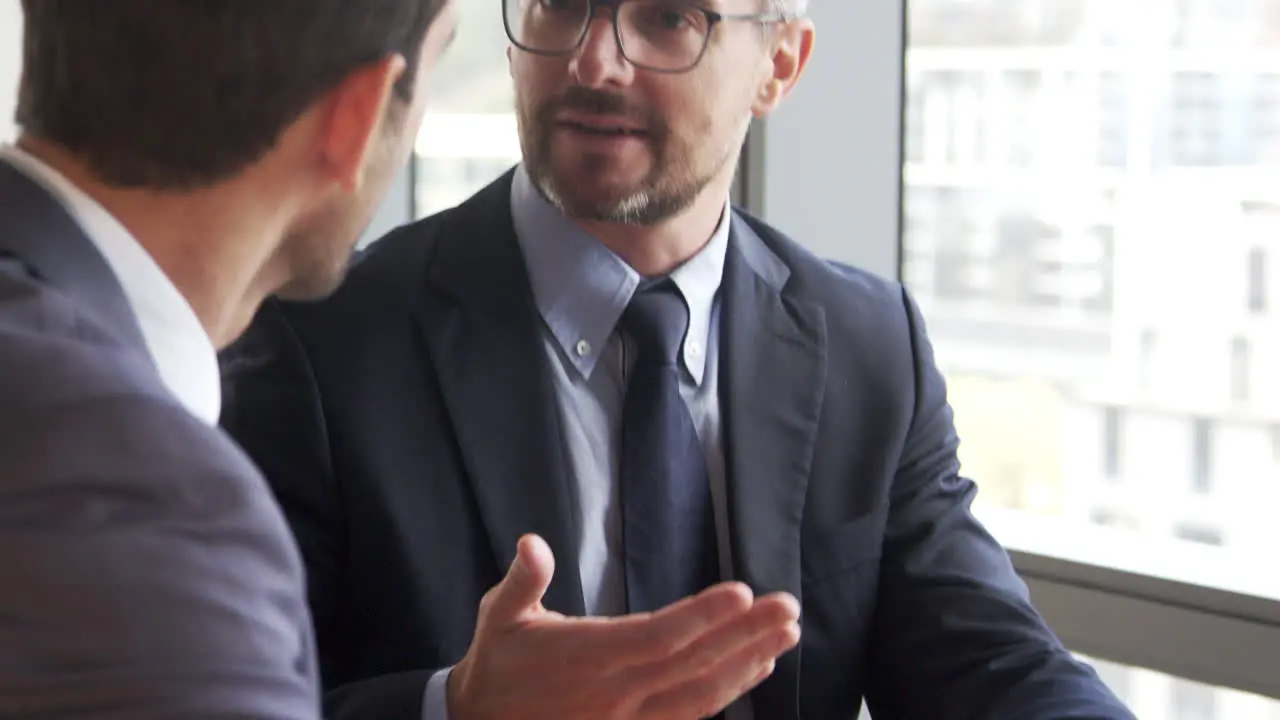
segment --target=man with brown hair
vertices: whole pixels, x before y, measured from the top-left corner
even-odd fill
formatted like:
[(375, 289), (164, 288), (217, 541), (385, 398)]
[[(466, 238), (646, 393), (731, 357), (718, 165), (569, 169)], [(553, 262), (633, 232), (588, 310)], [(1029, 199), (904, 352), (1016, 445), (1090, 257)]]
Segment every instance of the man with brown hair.
[(450, 0), (24, 0), (24, 63), (17, 117), (22, 133), (16, 146), (0, 148), (0, 622), (0, 718), (316, 718), (318, 681), (299, 554), (257, 469), (217, 427), (221, 398), (215, 350), (237, 337), (268, 293), (314, 298), (333, 290), (344, 273), (353, 244), (409, 152), (423, 113), (427, 74), (453, 32)]

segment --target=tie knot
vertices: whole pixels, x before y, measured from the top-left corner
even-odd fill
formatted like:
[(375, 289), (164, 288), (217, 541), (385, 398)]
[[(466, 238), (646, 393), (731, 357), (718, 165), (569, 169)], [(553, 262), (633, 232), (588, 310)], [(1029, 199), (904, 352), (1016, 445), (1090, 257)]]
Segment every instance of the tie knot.
[(622, 325), (638, 346), (639, 354), (637, 361), (670, 365), (675, 365), (688, 326), (689, 314), (685, 301), (674, 284), (668, 279), (640, 288), (634, 295), (622, 316)]

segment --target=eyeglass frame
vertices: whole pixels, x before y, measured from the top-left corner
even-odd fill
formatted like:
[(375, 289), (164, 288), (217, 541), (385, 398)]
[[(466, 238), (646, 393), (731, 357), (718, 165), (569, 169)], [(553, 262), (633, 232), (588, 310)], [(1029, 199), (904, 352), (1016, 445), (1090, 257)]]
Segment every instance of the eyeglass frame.
[[(709, 48), (711, 36), (718, 25), (728, 21), (744, 21), (765, 25), (793, 21), (801, 16), (796, 13), (777, 12), (769, 13), (723, 13), (690, 3), (688, 7), (703, 14), (708, 21), (701, 49), (692, 62), (686, 67), (674, 69), (656, 67), (636, 62), (627, 55), (618, 21), (618, 9), (624, 3), (646, 0), (588, 0), (588, 10), (578, 39), (568, 49), (556, 51), (538, 50), (525, 45), (516, 40), (507, 9), (508, 0), (497, 0), (502, 3), (504, 28), (510, 42), (520, 50), (545, 57), (558, 57), (571, 55), (580, 49), (588, 36), (597, 8), (604, 7), (611, 9), (611, 22), (615, 40), (622, 55), (632, 66), (651, 72), (669, 74), (681, 74), (690, 72), (698, 66)], [(531, 0), (538, 3), (543, 0)]]

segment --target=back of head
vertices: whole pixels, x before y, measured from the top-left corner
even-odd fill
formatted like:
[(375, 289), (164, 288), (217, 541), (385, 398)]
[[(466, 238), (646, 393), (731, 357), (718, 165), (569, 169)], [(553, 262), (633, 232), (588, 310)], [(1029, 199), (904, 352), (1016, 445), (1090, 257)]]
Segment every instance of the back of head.
[(409, 100), (425, 33), (446, 0), (22, 0), (25, 19), (23, 69), (16, 120), (25, 133), (53, 142), (78, 156), (101, 181), (114, 186), (181, 190), (210, 185), (231, 176), (267, 153), (282, 132), (310, 105), (352, 71), (394, 53), (405, 57), (408, 69), (395, 88), (399, 98)]

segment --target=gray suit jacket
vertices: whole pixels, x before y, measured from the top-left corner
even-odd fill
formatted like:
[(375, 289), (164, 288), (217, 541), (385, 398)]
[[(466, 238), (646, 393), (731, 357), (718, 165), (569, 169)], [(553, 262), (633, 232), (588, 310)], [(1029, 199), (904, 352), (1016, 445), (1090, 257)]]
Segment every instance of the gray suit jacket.
[(129, 720), (172, 718), (317, 718), (319, 694), (300, 556), (258, 471), (227, 436), (192, 417), (163, 387), (124, 295), (102, 256), (54, 198), (7, 164), (0, 161), (0, 718), (98, 718)]

